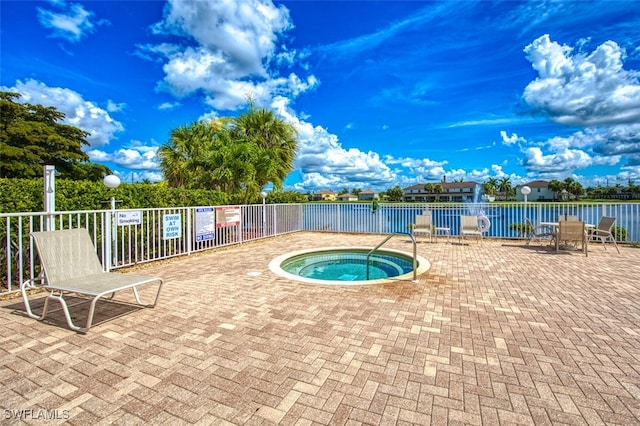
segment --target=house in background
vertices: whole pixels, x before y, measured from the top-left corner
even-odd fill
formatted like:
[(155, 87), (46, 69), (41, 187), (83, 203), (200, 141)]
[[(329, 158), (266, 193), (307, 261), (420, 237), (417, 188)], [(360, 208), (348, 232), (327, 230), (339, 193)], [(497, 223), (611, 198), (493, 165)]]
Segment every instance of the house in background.
[(344, 193), (337, 196), (337, 198), (338, 201), (344, 201), (348, 202), (353, 201), (357, 201), (358, 199), (359, 198), (355, 195), (350, 193)]
[(536, 180), (515, 187), (516, 192), (515, 199), (518, 201), (524, 201), (524, 196), (521, 191), (522, 186), (528, 186), (531, 190), (527, 197), (528, 201), (554, 201), (554, 192), (549, 189), (548, 186), (549, 182), (542, 180)]
[(447, 182), (444, 179), (443, 182), (433, 183), (433, 186), (442, 186), (442, 192), (436, 192), (434, 191), (428, 192), (425, 188), (426, 183), (417, 184), (403, 189), (403, 201), (440, 202), (463, 202), (482, 201), (476, 198), (476, 194), (480, 194), (481, 184), (474, 182)]
[(372, 190), (362, 190), (358, 195), (358, 200), (361, 201), (373, 201), (371, 200), (379, 199), (379, 194), (376, 192)]
[(327, 190), (321, 190), (314, 193), (313, 198), (314, 201), (336, 201), (338, 195), (336, 192)]

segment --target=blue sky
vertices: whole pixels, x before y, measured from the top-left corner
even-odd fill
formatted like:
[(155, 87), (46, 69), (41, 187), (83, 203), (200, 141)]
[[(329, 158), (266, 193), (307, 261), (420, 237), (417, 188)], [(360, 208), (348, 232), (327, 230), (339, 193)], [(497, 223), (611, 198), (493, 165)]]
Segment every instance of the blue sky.
[(124, 181), (161, 180), (156, 149), (168, 141), (171, 130), (199, 119), (236, 115), (244, 109), (248, 95), (295, 126), (299, 133), (299, 151), (285, 189), (305, 191), (352, 188), (383, 190), (445, 179), (483, 182), (492, 177), (509, 177), (514, 185), (538, 179), (577, 179), (586, 186), (640, 183), (640, 2), (630, 1), (443, 1), (203, 1), (44, 1), (0, 1), (0, 90), (20, 92), (25, 102), (55, 106), (66, 115), (67, 122), (90, 132), (88, 152), (93, 162), (109, 165)]

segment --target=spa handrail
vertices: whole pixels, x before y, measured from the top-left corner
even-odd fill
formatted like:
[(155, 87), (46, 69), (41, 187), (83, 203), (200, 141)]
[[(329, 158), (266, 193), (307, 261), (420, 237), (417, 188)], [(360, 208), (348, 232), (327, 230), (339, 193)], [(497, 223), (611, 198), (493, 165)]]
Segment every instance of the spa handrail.
[(409, 236), (412, 241), (413, 247), (413, 282), (417, 282), (417, 244), (414, 235), (410, 233), (390, 233), (384, 240), (371, 250), (368, 253), (366, 257), (366, 279), (369, 280), (369, 262), (370, 256), (389, 240), (395, 236)]

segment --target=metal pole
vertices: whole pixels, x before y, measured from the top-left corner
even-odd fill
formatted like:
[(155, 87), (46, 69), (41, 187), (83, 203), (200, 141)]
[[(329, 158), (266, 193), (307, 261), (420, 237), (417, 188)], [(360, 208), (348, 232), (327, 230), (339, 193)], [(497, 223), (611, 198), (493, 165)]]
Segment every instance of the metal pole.
[(263, 191), (260, 194), (262, 198), (262, 221), (263, 237), (267, 236), (266, 235), (266, 199), (267, 193)]
[(55, 211), (55, 166), (49, 165), (44, 165), (44, 204), (45, 212), (48, 213), (46, 217), (46, 230), (51, 231), (55, 230), (55, 217), (52, 215)]
[(263, 201), (262, 206), (262, 219), (263, 237), (267, 236), (266, 235), (266, 199), (264, 198), (261, 200)]
[[(116, 265), (117, 257), (116, 234), (117, 233), (115, 216), (116, 214), (116, 200), (114, 195), (110, 199), (110, 210), (107, 214), (107, 220), (105, 232), (107, 234), (105, 240), (108, 241), (105, 255), (106, 263), (105, 269), (108, 273), (112, 266)], [(103, 179), (103, 183), (112, 190), (116, 188), (120, 185), (120, 179), (114, 175), (108, 175)]]

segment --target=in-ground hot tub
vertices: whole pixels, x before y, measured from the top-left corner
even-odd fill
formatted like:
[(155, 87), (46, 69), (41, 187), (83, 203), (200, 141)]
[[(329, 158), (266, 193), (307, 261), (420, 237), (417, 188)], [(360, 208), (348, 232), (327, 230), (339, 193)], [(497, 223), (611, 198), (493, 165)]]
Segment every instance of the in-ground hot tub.
[[(401, 280), (411, 280), (413, 276), (413, 259), (412, 255), (399, 251), (390, 249), (379, 249), (371, 253), (367, 263), (367, 256), (372, 249), (369, 247), (333, 247), (329, 248), (308, 249), (287, 253), (272, 260), (269, 265), (270, 269), (278, 275), (298, 281), (314, 284), (345, 285), (362, 285), (386, 283)], [(416, 275), (422, 274), (429, 269), (430, 263), (421, 256), (417, 256), (417, 262)]]

